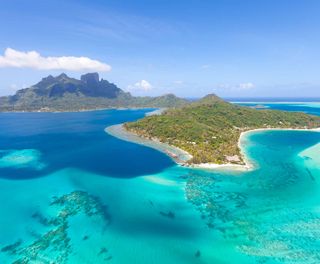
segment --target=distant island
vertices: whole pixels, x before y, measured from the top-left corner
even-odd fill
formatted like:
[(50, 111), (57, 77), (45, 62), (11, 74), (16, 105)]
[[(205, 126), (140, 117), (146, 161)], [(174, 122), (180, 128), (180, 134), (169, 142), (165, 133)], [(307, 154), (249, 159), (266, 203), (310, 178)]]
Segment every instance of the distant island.
[(39, 111), (43, 112), (58, 111), (79, 111), (112, 108), (131, 108), (154, 107), (158, 108), (169, 107), (177, 107), (182, 106), (188, 103), (186, 99), (179, 98), (172, 94), (155, 97), (136, 97), (127, 92), (125, 92), (114, 84), (102, 79), (100, 81), (98, 73), (90, 73), (82, 75), (80, 80), (69, 77), (63, 73), (56, 77), (49, 76), (43, 79), (38, 83), (28, 88), (18, 90), (15, 95), (0, 97), (0, 111)]
[(180, 149), (191, 155), (186, 164), (201, 164), (205, 163), (224, 164), (237, 164), (242, 165), (245, 163), (240, 151), (238, 144), (241, 133), (251, 130), (258, 129), (278, 128), (307, 129), (316, 128), (320, 127), (320, 117), (310, 115), (296, 112), (289, 112), (274, 110), (259, 110), (248, 107), (231, 104), (212, 94), (205, 97), (200, 100), (179, 108), (167, 110), (160, 115), (149, 116), (134, 122), (125, 123), (123, 127), (129, 132), (139, 136), (145, 139), (149, 139), (163, 143)]

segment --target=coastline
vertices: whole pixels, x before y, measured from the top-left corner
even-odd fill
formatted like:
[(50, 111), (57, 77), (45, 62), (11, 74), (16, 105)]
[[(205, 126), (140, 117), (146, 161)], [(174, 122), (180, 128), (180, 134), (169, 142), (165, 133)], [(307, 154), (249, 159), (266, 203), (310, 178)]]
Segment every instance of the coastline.
[[(84, 112), (98, 111), (107, 110), (128, 110), (133, 109), (131, 110), (145, 109), (156, 108), (160, 113), (165, 110), (169, 108), (165, 107), (156, 107), (152, 106), (148, 107), (149, 106), (143, 107), (135, 106), (129, 107), (125, 107), (112, 106), (108, 107), (88, 108), (79, 109), (71, 110), (73, 109), (67, 110), (60, 110), (50, 109), (49, 107), (45, 107), (40, 109), (28, 110), (12, 110), (0, 111), (0, 113), (66, 113), (71, 112), (69, 113)], [(235, 104), (247, 103), (250, 104), (287, 104), (291, 105), (302, 104), (302, 105), (307, 104), (315, 104), (320, 105), (320, 101), (296, 101), (298, 102), (292, 101), (279, 101), (275, 102), (271, 101), (238, 101), (228, 100), (228, 102)]]
[(169, 156), (173, 161), (179, 165), (186, 167), (204, 169), (217, 169), (222, 168), (224, 169), (249, 170), (253, 169), (255, 166), (253, 162), (251, 162), (245, 153), (243, 153), (245, 137), (246, 133), (251, 131), (241, 133), (240, 138), (238, 143), (241, 151), (241, 154), (245, 164), (245, 165), (228, 163), (224, 164), (207, 163), (197, 164), (188, 164), (187, 162), (192, 159), (192, 155), (185, 151), (179, 148), (159, 141), (155, 139), (146, 139), (126, 130), (123, 126), (123, 124), (119, 124), (111, 126), (105, 128), (105, 132), (110, 135), (122, 140), (150, 147), (155, 149)]
[[(188, 167), (196, 169), (215, 170), (220, 169), (228, 169), (240, 171), (247, 171), (252, 170), (257, 168), (257, 166), (248, 156), (245, 152), (245, 148), (246, 138), (249, 134), (266, 131), (292, 130), (297, 131), (309, 131), (320, 132), (320, 128), (309, 129), (279, 128), (261, 128), (248, 130), (241, 133), (238, 141), (238, 145), (242, 159), (245, 164), (224, 163), (226, 164), (207, 163), (195, 164), (188, 164), (188, 162), (192, 157), (192, 155), (185, 151), (177, 147), (169, 145), (170, 144), (163, 143), (156, 139), (149, 139), (141, 137), (133, 133), (126, 130), (123, 126), (123, 124), (118, 124), (105, 128), (105, 132), (114, 137), (130, 142), (150, 147), (155, 149), (166, 154), (176, 163), (181, 166)], [(148, 114), (160, 114), (156, 111), (155, 111)]]
[(188, 165), (189, 167), (194, 168), (204, 169), (211, 170), (224, 169), (228, 169), (242, 171), (248, 171), (257, 168), (256, 164), (251, 160), (249, 159), (248, 155), (244, 152), (245, 148), (246, 135), (247, 136), (252, 132), (254, 132), (254, 130), (247, 130), (249, 131), (242, 132), (240, 135), (238, 142), (238, 146), (240, 150), (240, 154), (244, 164), (225, 163), (223, 164), (210, 163), (192, 164)]
[(156, 110), (146, 113), (146, 116), (159, 115), (160, 115), (168, 109), (169, 108), (162, 107), (164, 108), (157, 108)]
[(5, 111), (0, 111), (0, 113), (71, 113), (86, 112), (90, 112), (108, 110), (120, 110), (118, 111), (125, 110), (131, 110), (150, 109), (157, 109), (153, 111), (147, 113), (147, 115), (158, 114), (160, 114), (168, 108), (162, 107), (159, 108), (155, 107), (107, 107), (105, 108), (96, 108), (88, 109), (68, 110), (33, 110), (25, 111), (21, 110)]
[(126, 130), (123, 126), (123, 124), (118, 124), (116, 125), (110, 126), (105, 128), (105, 132), (110, 135), (122, 140), (150, 147), (155, 149), (166, 154), (170, 157), (178, 164), (184, 166), (188, 160), (189, 160), (193, 157), (190, 154), (183, 150), (173, 146), (163, 143), (160, 142), (154, 139), (154, 140), (143, 138), (137, 135)]

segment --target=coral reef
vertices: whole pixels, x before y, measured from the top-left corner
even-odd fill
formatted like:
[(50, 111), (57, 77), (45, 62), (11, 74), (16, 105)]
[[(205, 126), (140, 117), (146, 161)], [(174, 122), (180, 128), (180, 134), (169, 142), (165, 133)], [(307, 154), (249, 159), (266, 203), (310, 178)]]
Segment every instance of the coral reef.
[[(37, 211), (31, 216), (41, 224), (49, 228), (50, 230), (41, 235), (30, 244), (25, 244), (20, 240), (10, 245), (3, 247), (0, 251), (11, 255), (15, 260), (12, 262), (18, 264), (37, 263), (67, 263), (69, 255), (72, 251), (72, 244), (68, 232), (70, 218), (83, 212), (88, 218), (96, 217), (101, 218), (106, 225), (110, 224), (111, 218), (106, 206), (102, 204), (98, 198), (82, 191), (75, 191), (60, 197), (54, 197), (50, 207), (55, 207), (57, 210), (57, 215), (54, 217), (49, 217), (47, 218)], [(113, 257), (107, 254), (109, 250), (105, 249), (100, 251), (99, 255), (103, 255), (104, 260), (109, 260)], [(87, 240), (90, 236), (85, 236), (82, 240)]]
[[(319, 263), (320, 259), (319, 242), (320, 218), (316, 212), (309, 211), (307, 207), (302, 209), (300, 204), (287, 204), (286, 208), (282, 207), (284, 197), (280, 198), (276, 196), (272, 196), (261, 201), (256, 198), (256, 194), (252, 195), (248, 191), (243, 189), (236, 183), (239, 188), (235, 188), (235, 182), (227, 177), (223, 178), (213, 174), (209, 175), (190, 173), (186, 179), (186, 197), (200, 212), (202, 218), (206, 221), (207, 225), (213, 232), (217, 232), (226, 240), (234, 244), (239, 252), (255, 258), (257, 263), (268, 263), (268, 261), (276, 261), (280, 263)], [(291, 182), (284, 181), (285, 185), (290, 186)]]

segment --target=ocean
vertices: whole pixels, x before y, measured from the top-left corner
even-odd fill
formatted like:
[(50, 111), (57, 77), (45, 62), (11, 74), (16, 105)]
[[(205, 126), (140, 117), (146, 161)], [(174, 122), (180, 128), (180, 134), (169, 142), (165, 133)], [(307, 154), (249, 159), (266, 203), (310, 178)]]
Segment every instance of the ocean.
[[(209, 171), (178, 166), (166, 155), (153, 149), (117, 139), (104, 132), (105, 127), (141, 118), (153, 109), (137, 110), (108, 110), (73, 113), (0, 113), (0, 263), (155, 263), (320, 263), (320, 185), (320, 133), (307, 131), (266, 131), (246, 134), (244, 152), (255, 165), (255, 169), (247, 172), (224, 170)], [(298, 103), (250, 102), (274, 109), (305, 112), (320, 115), (319, 104), (311, 102)]]

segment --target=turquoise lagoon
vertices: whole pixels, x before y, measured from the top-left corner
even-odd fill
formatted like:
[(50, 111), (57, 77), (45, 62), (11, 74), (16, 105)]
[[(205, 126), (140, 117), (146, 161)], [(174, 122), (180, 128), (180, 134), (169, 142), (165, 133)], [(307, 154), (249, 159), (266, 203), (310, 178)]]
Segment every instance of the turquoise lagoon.
[(116, 139), (103, 132), (106, 126), (142, 118), (149, 110), (107, 110), (81, 113), (0, 113), (0, 263), (84, 263), (263, 263), (320, 263), (320, 133), (307, 131), (267, 131), (246, 134), (244, 152), (257, 165), (254, 170), (246, 172), (222, 170), (208, 171), (177, 166), (165, 155), (153, 149)]

